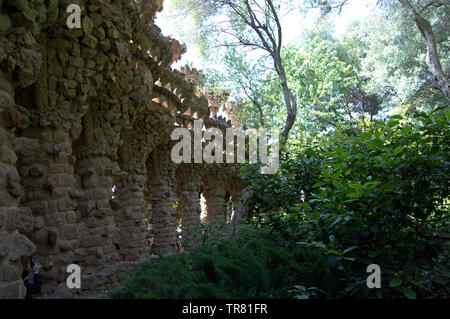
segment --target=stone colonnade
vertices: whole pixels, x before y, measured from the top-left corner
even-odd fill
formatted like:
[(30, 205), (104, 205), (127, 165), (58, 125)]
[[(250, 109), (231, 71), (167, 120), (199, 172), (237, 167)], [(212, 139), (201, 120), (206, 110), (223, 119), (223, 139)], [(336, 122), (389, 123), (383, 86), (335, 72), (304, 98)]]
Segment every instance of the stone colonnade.
[[(25, 294), (21, 274), (24, 264), (30, 256), (35, 256), (42, 265), (44, 292), (52, 290), (66, 279), (66, 266), (77, 262), (85, 272), (96, 267), (121, 261), (133, 261), (153, 253), (169, 254), (177, 251), (177, 228), (179, 220), (194, 221), (200, 218), (200, 193), (202, 189), (207, 202), (208, 222), (223, 219), (227, 193), (231, 194), (227, 181), (234, 170), (227, 165), (174, 164), (170, 158), (170, 134), (175, 127), (186, 126), (197, 118), (209, 122), (209, 126), (229, 127), (231, 123), (211, 118), (207, 99), (198, 95), (195, 84), (186, 78), (186, 74), (172, 69), (171, 65), (179, 56), (177, 41), (163, 35), (153, 21), (154, 13), (161, 8), (161, 1), (122, 1), (74, 0), (82, 9), (82, 28), (67, 29), (66, 1), (0, 1), (0, 298), (22, 298)], [(151, 248), (149, 238), (150, 227), (153, 234)]]

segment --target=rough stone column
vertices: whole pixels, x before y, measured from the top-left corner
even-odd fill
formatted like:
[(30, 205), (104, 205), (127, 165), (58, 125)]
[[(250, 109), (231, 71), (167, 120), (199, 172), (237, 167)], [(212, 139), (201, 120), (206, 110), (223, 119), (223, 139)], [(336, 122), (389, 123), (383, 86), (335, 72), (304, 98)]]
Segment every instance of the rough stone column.
[(223, 170), (221, 166), (217, 165), (213, 165), (207, 172), (203, 177), (203, 195), (206, 201), (206, 210), (207, 214), (205, 222), (210, 223), (217, 221), (224, 222), (226, 221), (226, 211), (227, 177)]
[(113, 239), (114, 243), (118, 249), (122, 260), (138, 260), (141, 256), (150, 255), (150, 246), (147, 237), (147, 227), (148, 209), (147, 204), (144, 198), (144, 191), (146, 183), (144, 174), (134, 173), (120, 174), (115, 180), (115, 198), (112, 202), (112, 206), (118, 211), (115, 215), (116, 224), (118, 229)]
[(74, 253), (80, 246), (78, 235), (78, 223), (80, 219), (77, 200), (83, 197), (83, 191), (74, 189), (76, 184), (74, 174), (74, 168), (75, 158), (72, 154), (72, 138), (70, 133), (62, 128), (41, 127), (37, 128), (29, 128), (23, 131), (22, 137), (17, 140), (20, 144), (20, 169), (26, 193), (22, 201), (24, 207), (28, 207), (32, 210), (34, 217), (34, 230), (31, 238), (38, 248), (36, 256), (42, 267), (43, 278), (46, 282), (45, 289), (50, 289), (55, 280), (61, 282), (66, 278), (66, 266), (78, 260)]
[[(33, 221), (30, 208), (19, 208), (19, 202), (24, 193), (23, 187), (20, 183), (20, 177), (17, 171), (16, 166), (17, 157), (14, 149), (15, 141), (15, 137), (11, 132), (11, 128), (16, 127), (24, 127), (22, 120), (26, 118), (25, 114), (21, 112), (22, 108), (14, 105), (11, 92), (8, 93), (0, 88), (0, 298), (22, 298), (26, 295), (21, 275), (23, 269), (20, 260), (22, 256), (29, 256), (36, 251), (36, 247), (24, 234), (29, 233), (33, 228)], [(0, 70), (0, 77), (4, 75)]]
[(20, 19), (26, 15), (21, 15), (25, 10), (30, 8), (28, 2), (8, 1), (9, 10), (14, 11), (14, 16), (7, 12), (6, 1), (0, 1), (0, 298), (23, 298), (25, 294), (23, 282), (21, 278), (22, 266), (20, 261), (21, 257), (29, 256), (36, 251), (36, 247), (27, 237), (33, 229), (33, 217), (30, 209), (25, 207), (19, 207), (20, 201), (24, 195), (24, 189), (21, 183), (20, 172), (17, 168), (16, 134), (29, 125), (29, 111), (17, 104), (15, 90), (23, 90), (34, 83), (41, 69), (42, 56), (33, 34), (30, 30), (34, 30), (34, 22), (27, 18)]
[(112, 262), (117, 261), (119, 258), (116, 248), (113, 243), (113, 235), (116, 231), (114, 216), (115, 212), (111, 206), (113, 181), (112, 177), (117, 165), (111, 158), (105, 155), (101, 156), (91, 152), (78, 152), (77, 172), (80, 176), (85, 196), (79, 203), (79, 209), (81, 213), (81, 221), (82, 223), (79, 236), (81, 248), (76, 251), (81, 263), (87, 266), (100, 266)]
[(149, 153), (165, 138), (172, 127), (173, 120), (166, 110), (153, 103), (145, 105), (145, 111), (138, 114), (132, 128), (123, 129), (121, 136), (123, 143), (119, 150), (119, 165), (122, 173), (115, 177), (115, 197), (112, 207), (118, 209), (115, 218), (118, 229), (114, 237), (114, 242), (118, 247), (122, 260), (136, 260), (143, 256), (147, 256), (151, 253), (148, 228), (150, 222), (149, 203), (145, 198), (145, 193), (149, 191), (146, 186), (147, 176), (147, 161)]
[(181, 163), (177, 170), (177, 192), (179, 199), (179, 211), (182, 219), (183, 229), (182, 227), (183, 234), (189, 234), (191, 230), (190, 228), (200, 221), (201, 209), (200, 198), (200, 194), (202, 182), (202, 175), (204, 168), (204, 166), (200, 164), (191, 164)]
[(115, 197), (112, 203), (113, 208), (117, 210), (115, 217), (117, 227), (117, 231), (114, 237), (114, 242), (118, 249), (122, 260), (136, 260), (145, 255), (150, 255), (150, 245), (147, 235), (149, 212), (148, 204), (144, 198), (144, 193), (146, 189), (146, 162), (148, 155), (148, 141), (141, 139), (147, 136), (135, 128), (132, 130), (126, 130), (121, 134), (125, 144), (119, 149), (119, 165), (121, 169), (120, 175), (114, 177), (115, 193)]
[(103, 106), (95, 103), (83, 119), (83, 130), (78, 140), (74, 142), (74, 151), (77, 158), (76, 169), (78, 187), (84, 190), (85, 197), (78, 201), (81, 216), (79, 237), (80, 241), (80, 247), (76, 252), (81, 264), (85, 266), (99, 266), (119, 260), (119, 256), (113, 241), (113, 236), (117, 230), (114, 217), (116, 213), (112, 206), (113, 192), (113, 179), (120, 171), (117, 161), (117, 150), (120, 143), (118, 135), (119, 128), (113, 129), (114, 123), (107, 121), (107, 116), (111, 114), (105, 110), (104, 106), (109, 106), (112, 110), (116, 110), (116, 105), (110, 104)]
[[(164, 255), (177, 252), (177, 244), (178, 236), (176, 230), (178, 225), (177, 218), (177, 212), (175, 205), (177, 201), (176, 188), (176, 173), (177, 165), (173, 163), (170, 156), (172, 143), (165, 142), (153, 150), (149, 157), (147, 164), (148, 174), (148, 186), (152, 208), (153, 250), (156, 254)], [(170, 136), (167, 138), (170, 140)]]

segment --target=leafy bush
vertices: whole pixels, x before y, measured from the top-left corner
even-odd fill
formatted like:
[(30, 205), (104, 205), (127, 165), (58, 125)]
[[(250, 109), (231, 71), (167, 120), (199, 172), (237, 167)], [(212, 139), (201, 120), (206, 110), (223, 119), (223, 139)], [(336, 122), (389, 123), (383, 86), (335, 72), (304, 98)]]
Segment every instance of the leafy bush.
[(182, 223), (182, 227), (184, 231), (182, 233), (181, 244), (184, 249), (187, 250), (191, 249), (209, 241), (226, 237), (228, 229), (228, 225), (224, 222), (218, 221), (211, 223), (205, 223), (199, 219), (199, 220)]
[(448, 296), (449, 273), (448, 269), (449, 205), (450, 132), (449, 128), (450, 112), (446, 111), (446, 116), (417, 114), (411, 119), (394, 116), (386, 123), (378, 121), (368, 128), (336, 131), (322, 139), (317, 139), (308, 145), (292, 147), (289, 156), (284, 159), (279, 174), (271, 176), (258, 176), (249, 169), (245, 174), (252, 176), (253, 196), (248, 202), (252, 224), (277, 230), (288, 239), (297, 241), (301, 245), (322, 251), (327, 256), (329, 265), (335, 268), (347, 288), (341, 292), (341, 296), (368, 296), (375, 292), (367, 289), (365, 282), (367, 265), (375, 263), (381, 266), (384, 282), (383, 289), (377, 291), (380, 297), (417, 297)]
[(290, 291), (296, 286), (319, 287), (325, 291), (336, 291), (338, 285), (336, 276), (323, 255), (309, 248), (300, 247), (287, 242), (278, 234), (274, 232), (244, 228), (240, 235), (232, 239), (221, 239), (207, 243), (186, 253), (160, 258), (155, 262), (144, 266), (136, 272), (131, 280), (125, 283), (123, 289), (109, 293), (114, 298), (253, 298), (293, 298), (296, 290)]
[[(220, 224), (206, 229), (201, 225), (182, 241), (185, 246), (196, 247), (188, 253), (162, 258), (156, 262), (142, 267), (122, 289), (111, 293), (116, 298), (358, 298), (372, 297), (395, 298), (449, 297), (449, 196), (450, 112), (445, 116), (417, 114), (412, 118), (393, 117), (387, 122), (376, 122), (365, 128), (335, 131), (326, 136), (309, 141), (303, 145), (292, 145), (280, 164), (280, 171), (274, 175), (259, 175), (257, 167), (247, 167), (243, 173), (250, 182), (253, 196), (247, 201), (249, 226), (236, 238), (229, 240), (223, 238)], [(368, 264), (379, 264), (382, 272), (382, 289), (368, 289), (366, 284)]]

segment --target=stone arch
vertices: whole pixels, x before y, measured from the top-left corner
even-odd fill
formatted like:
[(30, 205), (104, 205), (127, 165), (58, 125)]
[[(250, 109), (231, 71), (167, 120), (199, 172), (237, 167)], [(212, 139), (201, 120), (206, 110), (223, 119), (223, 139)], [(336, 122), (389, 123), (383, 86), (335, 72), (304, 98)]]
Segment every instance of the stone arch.
[(158, 118), (152, 110), (150, 104), (145, 110), (136, 115), (136, 119), (132, 128), (123, 128), (121, 135), (123, 143), (120, 147), (118, 156), (121, 172), (115, 176), (117, 181), (116, 186), (116, 198), (111, 202), (117, 211), (115, 218), (117, 227), (117, 231), (114, 237), (114, 242), (123, 260), (135, 260), (150, 254), (149, 230), (151, 201), (149, 196), (147, 187), (149, 179), (149, 175), (147, 169), (147, 161), (151, 152), (167, 133), (172, 125), (172, 122), (158, 122)]

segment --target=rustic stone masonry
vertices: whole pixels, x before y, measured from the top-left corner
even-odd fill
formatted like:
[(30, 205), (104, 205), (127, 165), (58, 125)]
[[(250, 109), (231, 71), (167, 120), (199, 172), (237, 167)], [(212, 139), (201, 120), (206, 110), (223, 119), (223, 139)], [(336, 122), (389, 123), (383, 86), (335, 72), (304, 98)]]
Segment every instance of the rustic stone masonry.
[(200, 221), (201, 209), (200, 198), (202, 183), (202, 176), (206, 165), (198, 164), (189, 164), (183, 163), (179, 165), (176, 173), (177, 175), (177, 192), (179, 200), (179, 213), (182, 220), (182, 233), (188, 235), (192, 232), (192, 228)]
[(26, 113), (20, 108), (14, 108), (11, 90), (5, 91), (8, 85), (11, 89), (11, 83), (4, 81), (0, 90), (0, 296), (4, 298), (23, 298), (25, 294), (24, 286), (20, 276), (22, 271), (22, 266), (20, 263), (20, 258), (25, 255), (30, 255), (36, 252), (36, 246), (26, 236), (33, 228), (33, 217), (30, 209), (25, 207), (18, 207), (20, 200), (24, 195), (24, 189), (20, 182), (20, 176), (16, 168), (17, 164), (17, 156), (15, 152), (15, 138), (13, 132), (16, 129), (25, 127), (27, 123)]
[(70, 263), (74, 260), (74, 252), (79, 246), (80, 242), (77, 237), (78, 225), (77, 199), (82, 193), (76, 191), (76, 184), (73, 165), (75, 161), (71, 149), (72, 145), (70, 134), (64, 128), (38, 127), (34, 128), (30, 127), (23, 131), (20, 143), (29, 144), (19, 151), (19, 164), (23, 185), (25, 189), (25, 194), (21, 202), (24, 207), (28, 207), (33, 212), (34, 226), (30, 238), (36, 245), (38, 249), (36, 255), (40, 257), (43, 266), (46, 271), (45, 277), (62, 280), (63, 272), (62, 265)]
[(80, 248), (76, 250), (77, 257), (76, 261), (90, 265), (97, 266), (118, 260), (118, 255), (113, 243), (113, 235), (116, 231), (116, 227), (114, 217), (114, 211), (111, 205), (112, 193), (112, 187), (113, 163), (109, 157), (89, 155), (88, 157), (79, 159), (77, 163), (77, 173), (81, 176), (82, 184), (85, 195), (79, 202), (79, 209), (81, 217), (79, 230)]
[(203, 187), (203, 194), (205, 198), (206, 202), (206, 222), (211, 223), (216, 221), (221, 222), (226, 222), (226, 203), (229, 198), (226, 198), (227, 192), (227, 184), (228, 180), (227, 171), (221, 169), (219, 165), (218, 165), (208, 169), (203, 178), (204, 182)]
[[(213, 119), (207, 98), (198, 94), (195, 83), (184, 72), (171, 69), (172, 63), (179, 59), (185, 48), (176, 40), (163, 36), (153, 20), (157, 11), (162, 9), (162, 0), (0, 0), (0, 298), (22, 298), (25, 294), (21, 273), (25, 262), (33, 255), (42, 264), (43, 292), (51, 292), (65, 283), (67, 265), (74, 263), (81, 265), (83, 274), (94, 276), (100, 267), (151, 258), (151, 254), (168, 254), (177, 252), (177, 228), (180, 216), (183, 221), (196, 220), (200, 215), (199, 195), (202, 188), (207, 199), (209, 220), (221, 219), (225, 212), (225, 194), (231, 194), (228, 182), (235, 171), (235, 165), (174, 164), (170, 159), (171, 145), (170, 134), (175, 127), (191, 128), (194, 119), (203, 119), (206, 128), (217, 127), (223, 130), (231, 125), (223, 119)], [(66, 24), (68, 4), (80, 4), (82, 28), (69, 29)], [(147, 231), (150, 223), (153, 230), (153, 247), (150, 247)], [(239, 197), (238, 192), (232, 195), (234, 200)]]
[(161, 145), (151, 153), (148, 159), (148, 185), (151, 201), (152, 208), (153, 244), (153, 249), (154, 253), (164, 255), (177, 252), (177, 230), (178, 222), (176, 204), (178, 199), (176, 193), (176, 173), (177, 165), (172, 162), (170, 156), (172, 143), (167, 143)]
[(115, 216), (118, 228), (114, 237), (114, 242), (120, 253), (123, 260), (135, 260), (139, 257), (151, 253), (147, 233), (150, 220), (149, 208), (150, 204), (145, 199), (144, 193), (148, 191), (147, 184), (148, 177), (147, 170), (147, 159), (149, 154), (164, 141), (173, 126), (173, 116), (168, 108), (161, 108), (159, 104), (153, 102), (145, 106), (146, 111), (138, 114), (132, 128), (127, 128), (122, 131), (123, 143), (119, 150), (119, 164), (121, 171), (115, 178), (115, 197), (111, 202), (113, 207), (117, 212)]

